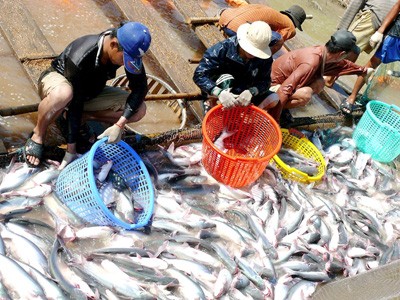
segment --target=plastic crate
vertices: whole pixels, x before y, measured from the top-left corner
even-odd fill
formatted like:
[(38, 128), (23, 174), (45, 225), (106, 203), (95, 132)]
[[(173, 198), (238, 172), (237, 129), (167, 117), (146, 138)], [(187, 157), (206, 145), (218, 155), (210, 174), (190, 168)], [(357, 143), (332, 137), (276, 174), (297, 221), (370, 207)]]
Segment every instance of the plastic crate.
[[(64, 203), (76, 214), (88, 223), (99, 225), (119, 226), (129, 230), (143, 227), (147, 225), (153, 213), (154, 205), (154, 189), (148, 172), (143, 162), (136, 152), (127, 144), (122, 141), (115, 144), (106, 144), (107, 137), (96, 142), (88, 152), (79, 158), (70, 163), (60, 174), (56, 183), (56, 193), (60, 200)], [(93, 160), (103, 163), (110, 160), (113, 162), (112, 171), (116, 172), (125, 182), (133, 194), (134, 201), (143, 209), (135, 214), (135, 224), (131, 224), (117, 218), (112, 213), (105, 205), (99, 193), (96, 183), (93, 167)]]
[[(217, 105), (207, 113), (202, 123), (203, 143), (202, 163), (207, 172), (220, 182), (233, 187), (242, 187), (251, 184), (260, 177), (272, 157), (279, 151), (282, 141), (282, 137), (281, 132), (277, 123), (267, 112), (257, 107), (252, 105), (245, 107), (236, 107), (228, 109), (222, 107), (222, 105)], [(217, 148), (214, 143), (224, 129), (230, 132), (236, 132), (224, 140), (224, 144), (225, 152)]]

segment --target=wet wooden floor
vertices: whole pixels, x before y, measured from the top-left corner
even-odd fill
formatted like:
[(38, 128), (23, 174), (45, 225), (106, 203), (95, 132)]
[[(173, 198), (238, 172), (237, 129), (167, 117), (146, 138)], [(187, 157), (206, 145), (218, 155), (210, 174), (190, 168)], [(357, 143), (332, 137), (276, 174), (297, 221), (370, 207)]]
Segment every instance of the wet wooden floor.
[[(3, 13), (0, 16), (0, 25), (4, 36), (8, 41), (16, 56), (23, 66), (27, 75), (35, 86), (40, 74), (49, 64), (52, 57), (56, 55), (30, 14), (21, 0), (0, 1), (0, 8)], [(191, 79), (196, 65), (190, 63), (173, 50), (173, 46), (164, 33), (164, 29), (153, 17), (149, 12), (148, 7), (141, 1), (134, 1), (134, 6), (131, 0), (114, 0), (114, 5), (120, 10), (120, 14), (125, 19), (135, 20), (148, 24), (152, 33), (152, 45), (144, 63), (150, 63), (157, 66), (159, 75), (173, 85), (179, 92), (199, 92), (198, 88)], [(323, 300), (332, 299), (400, 299), (400, 262), (395, 262), (354, 277), (340, 280), (324, 285), (316, 291), (314, 298)], [(214, 25), (201, 25), (192, 28), (202, 42), (207, 47), (222, 39), (222, 35)], [(195, 0), (174, 0), (175, 6), (185, 18), (206, 16)], [(300, 33), (297, 37), (286, 44), (290, 48), (297, 48), (315, 43)], [(341, 95), (329, 89), (325, 89), (326, 98), (334, 99), (336, 106), (341, 100)], [(201, 117), (200, 107), (198, 103), (192, 105), (193, 112)], [(330, 103), (334, 110), (335, 103)], [(0, 146), (0, 151), (5, 151), (5, 149)]]

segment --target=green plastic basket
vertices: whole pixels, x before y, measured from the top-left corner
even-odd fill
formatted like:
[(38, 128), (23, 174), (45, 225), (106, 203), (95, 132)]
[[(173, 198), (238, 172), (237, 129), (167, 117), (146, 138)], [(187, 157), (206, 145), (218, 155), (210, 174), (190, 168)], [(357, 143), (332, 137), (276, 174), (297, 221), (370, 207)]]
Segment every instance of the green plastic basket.
[(368, 103), (366, 110), (353, 133), (353, 137), (358, 149), (365, 153), (371, 154), (372, 158), (378, 161), (387, 163), (395, 159), (400, 153), (400, 108), (394, 105), (389, 105), (383, 102), (373, 100)]

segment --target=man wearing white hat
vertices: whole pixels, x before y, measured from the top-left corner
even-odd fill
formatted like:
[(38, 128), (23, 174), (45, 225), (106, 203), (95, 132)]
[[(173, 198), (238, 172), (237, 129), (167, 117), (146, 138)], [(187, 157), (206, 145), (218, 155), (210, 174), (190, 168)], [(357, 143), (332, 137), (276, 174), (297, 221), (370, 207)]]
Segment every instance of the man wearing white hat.
[(273, 60), (271, 56), (271, 49), (268, 47), (271, 39), (271, 29), (269, 25), (262, 21), (257, 21), (250, 24), (248, 23), (242, 25), (238, 28), (237, 35), (218, 43), (207, 49), (194, 74), (193, 80), (200, 88), (204, 94), (218, 99), (223, 106), (228, 108), (236, 106), (246, 106), (252, 103), (262, 108), (267, 109), (274, 107), (279, 100), (276, 94), (269, 91), (271, 80), (270, 74)]

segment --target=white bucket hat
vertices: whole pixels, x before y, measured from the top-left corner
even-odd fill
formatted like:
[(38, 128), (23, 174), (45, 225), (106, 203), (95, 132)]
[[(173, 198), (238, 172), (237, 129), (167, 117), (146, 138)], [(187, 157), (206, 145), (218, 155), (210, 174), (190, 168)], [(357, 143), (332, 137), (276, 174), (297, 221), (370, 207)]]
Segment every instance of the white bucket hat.
[(254, 56), (263, 59), (268, 59), (271, 55), (271, 51), (269, 47), (269, 42), (270, 44), (272, 34), (270, 26), (266, 23), (262, 21), (256, 21), (252, 23), (246, 23), (239, 26), (237, 33), (237, 37), (240, 47), (244, 50), (250, 54)]

